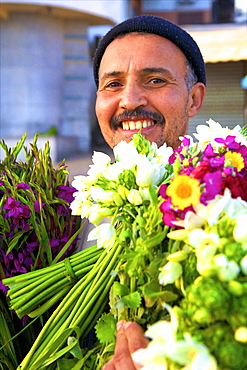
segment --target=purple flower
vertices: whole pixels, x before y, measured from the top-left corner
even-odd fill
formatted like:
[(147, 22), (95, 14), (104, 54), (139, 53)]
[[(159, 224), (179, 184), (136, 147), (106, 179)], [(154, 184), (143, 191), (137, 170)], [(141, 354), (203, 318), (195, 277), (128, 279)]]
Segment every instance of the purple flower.
[(16, 185), (17, 189), (31, 189), (31, 188), (28, 184), (24, 183), (20, 183)]
[(218, 167), (223, 167), (224, 165), (224, 156), (222, 156), (220, 157), (210, 158), (210, 162), (209, 160), (211, 167), (215, 168)]
[[(34, 205), (34, 208), (35, 212), (40, 212), (40, 208), (41, 209), (39, 201), (37, 201), (39, 200), (35, 201), (33, 205)], [(42, 209), (45, 205), (45, 204), (43, 201), (41, 205), (42, 207)]]
[(76, 190), (75, 188), (62, 185), (58, 185), (60, 186), (57, 186), (58, 193), (57, 197), (66, 201), (70, 204), (74, 199), (73, 194)]
[(182, 141), (183, 146), (188, 147), (190, 146), (190, 138), (184, 137)]
[(205, 190), (202, 194), (200, 198), (201, 203), (206, 204), (208, 200), (210, 200), (214, 199), (217, 194), (220, 194), (223, 188), (223, 183), (222, 174), (220, 170), (217, 171), (208, 173), (204, 176), (205, 186)]
[[(7, 290), (8, 292), (9, 288), (3, 284), (1, 280), (0, 281), (0, 290), (4, 291), (2, 292), (6, 294), (7, 294)], [(8, 277), (7, 275), (6, 277)]]
[(226, 138), (227, 139), (217, 138), (215, 140), (216, 142), (221, 143), (223, 144), (231, 150), (239, 149), (240, 144), (235, 141), (235, 136), (228, 135)]
[(39, 242), (38, 241), (35, 241), (27, 243), (26, 248), (26, 249), (28, 252), (32, 252), (36, 249), (35, 248), (39, 246)]
[(18, 259), (14, 259), (14, 265), (15, 269), (11, 270), (11, 273), (26, 273), (27, 271), (27, 269), (22, 265), (20, 263)]
[(214, 152), (213, 148), (211, 144), (208, 144), (205, 149), (204, 151), (204, 155), (203, 159), (206, 160), (209, 158), (210, 158), (214, 157), (218, 155), (218, 153)]
[(3, 209), (7, 209), (10, 211), (6, 213), (4, 217), (6, 218), (11, 217), (18, 217), (22, 212), (21, 202), (19, 201), (15, 201), (12, 197), (8, 197), (7, 200), (6, 204), (3, 207)]

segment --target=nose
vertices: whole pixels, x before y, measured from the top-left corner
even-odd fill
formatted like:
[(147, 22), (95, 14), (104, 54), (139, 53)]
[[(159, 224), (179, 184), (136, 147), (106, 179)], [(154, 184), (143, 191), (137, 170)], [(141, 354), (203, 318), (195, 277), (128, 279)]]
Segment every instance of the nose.
[(121, 109), (133, 110), (141, 106), (146, 106), (148, 103), (147, 98), (145, 94), (145, 91), (140, 87), (136, 81), (131, 81), (127, 83), (126, 84), (121, 92), (120, 105)]

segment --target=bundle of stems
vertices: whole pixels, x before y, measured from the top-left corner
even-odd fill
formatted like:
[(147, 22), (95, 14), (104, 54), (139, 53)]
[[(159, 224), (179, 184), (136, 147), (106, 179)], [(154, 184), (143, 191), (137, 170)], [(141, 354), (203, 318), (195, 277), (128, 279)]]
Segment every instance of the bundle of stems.
[[(119, 257), (123, 250), (123, 246), (116, 242), (113, 247), (109, 250), (104, 249), (97, 261), (88, 273), (81, 277), (75, 285), (71, 288), (45, 324), (29, 352), (17, 369), (24, 370), (40, 370), (45, 366), (47, 367), (59, 358), (72, 350), (79, 340), (85, 338), (86, 336), (94, 326), (107, 304), (109, 291), (117, 274), (112, 272), (119, 270), (120, 264)], [(69, 341), (70, 336), (73, 340)]]
[(35, 317), (40, 315), (62, 299), (76, 282), (88, 273), (103, 252), (103, 248), (98, 249), (96, 245), (89, 248), (67, 258), (60, 262), (39, 270), (4, 279), (3, 283), (10, 288), (7, 295), (10, 299), (11, 309), (15, 310), (19, 318), (21, 318), (26, 315), (30, 317)]

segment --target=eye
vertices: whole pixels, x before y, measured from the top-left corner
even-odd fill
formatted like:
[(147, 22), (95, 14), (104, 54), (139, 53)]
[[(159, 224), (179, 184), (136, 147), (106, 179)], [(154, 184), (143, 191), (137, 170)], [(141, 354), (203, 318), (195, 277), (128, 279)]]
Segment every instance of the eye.
[(161, 84), (166, 82), (164, 79), (160, 78), (156, 77), (158, 78), (153, 78), (149, 80), (149, 83), (152, 84)]
[(112, 88), (121, 86), (122, 85), (118, 82), (116, 81), (112, 81), (114, 82), (111, 82), (107, 84), (106, 83), (106, 88)]

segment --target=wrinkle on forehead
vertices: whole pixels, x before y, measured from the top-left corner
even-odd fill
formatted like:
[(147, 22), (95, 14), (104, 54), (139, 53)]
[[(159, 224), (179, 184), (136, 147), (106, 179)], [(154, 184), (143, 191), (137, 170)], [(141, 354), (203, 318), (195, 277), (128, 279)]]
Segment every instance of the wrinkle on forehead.
[[(132, 70), (144, 74), (153, 71), (155, 74), (155, 68), (157, 73), (164, 73), (164, 77), (174, 80), (176, 72), (185, 76), (187, 71), (186, 66), (186, 58), (182, 51), (174, 44), (170, 41), (160, 36), (152, 34), (139, 35), (135, 33), (131, 33), (115, 39), (108, 45), (102, 58), (99, 70), (99, 79), (107, 77), (122, 77), (119, 73), (126, 73)], [(137, 58), (140, 51), (142, 54), (142, 58)], [(112, 73), (112, 75), (107, 75), (108, 73)]]

